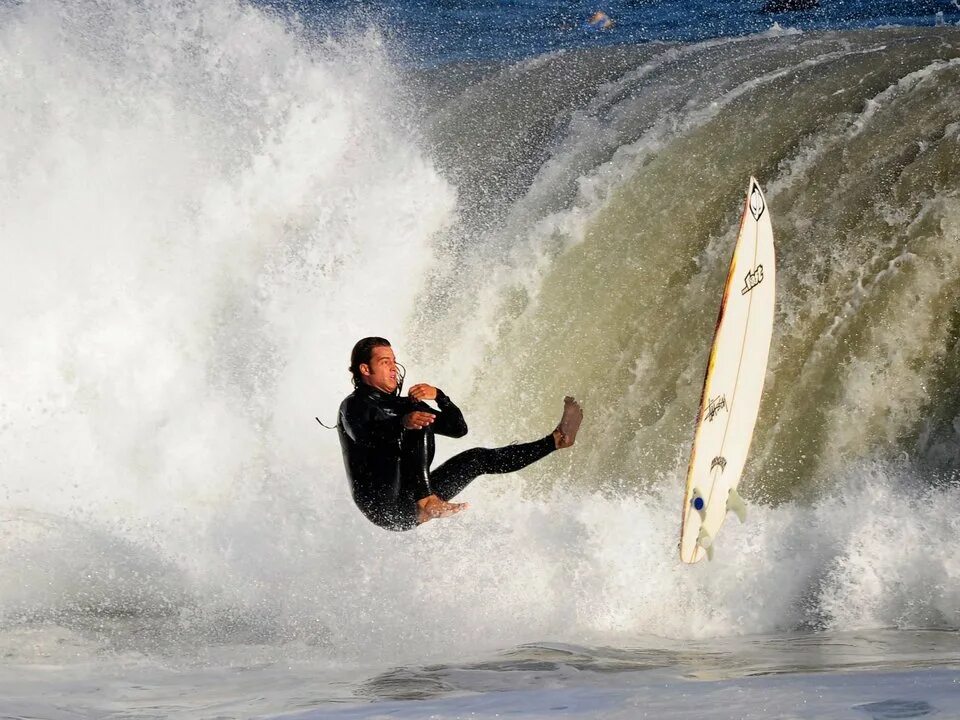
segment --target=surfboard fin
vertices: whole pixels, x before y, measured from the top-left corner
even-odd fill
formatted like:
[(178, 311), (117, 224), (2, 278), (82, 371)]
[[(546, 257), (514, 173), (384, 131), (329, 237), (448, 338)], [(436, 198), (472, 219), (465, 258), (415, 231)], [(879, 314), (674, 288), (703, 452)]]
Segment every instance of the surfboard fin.
[(743, 500), (739, 495), (735, 488), (730, 488), (726, 504), (726, 508), (727, 512), (733, 512), (741, 523), (745, 522), (746, 518), (746, 506)]
[(703, 548), (706, 552), (708, 560), (712, 561), (713, 557), (713, 537), (707, 532), (705, 528), (701, 527), (697, 540), (698, 545)]
[(697, 542), (700, 546), (706, 549), (712, 546), (713, 540), (712, 536), (707, 532), (705, 528), (701, 527), (698, 535)]
[(706, 528), (701, 527), (699, 536), (697, 534), (697, 544), (705, 550), (707, 554), (707, 560), (713, 560), (713, 537), (707, 532)]

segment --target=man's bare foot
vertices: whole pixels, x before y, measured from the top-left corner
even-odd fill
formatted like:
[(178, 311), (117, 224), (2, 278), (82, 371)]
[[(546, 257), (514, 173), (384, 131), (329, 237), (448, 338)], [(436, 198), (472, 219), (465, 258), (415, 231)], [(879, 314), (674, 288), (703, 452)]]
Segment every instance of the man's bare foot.
[(568, 396), (564, 398), (564, 410), (559, 424), (553, 434), (557, 449), (567, 448), (573, 445), (581, 423), (583, 418), (583, 412), (579, 403), (572, 397)]
[(417, 501), (418, 513), (417, 524), (422, 524), (432, 519), (448, 517), (467, 509), (467, 503), (451, 503), (443, 500), (434, 494)]

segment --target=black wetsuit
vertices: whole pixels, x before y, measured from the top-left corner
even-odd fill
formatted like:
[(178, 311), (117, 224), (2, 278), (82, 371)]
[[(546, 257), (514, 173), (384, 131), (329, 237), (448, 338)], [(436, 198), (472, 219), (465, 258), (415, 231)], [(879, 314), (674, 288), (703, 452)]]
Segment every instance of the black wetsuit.
[[(341, 403), (337, 425), (346, 469), (354, 500), (359, 508), (370, 521), (389, 530), (409, 530), (417, 525), (417, 501), (432, 494), (448, 502), (478, 476), (484, 474), (513, 472), (541, 459), (556, 448), (552, 434), (534, 442), (493, 449), (475, 448), (455, 456), (431, 472), (430, 468), (435, 452), (434, 434), (458, 438), (467, 434), (467, 425), (459, 408), (441, 391), (437, 390), (438, 411), (411, 398), (388, 394), (366, 384), (361, 384)], [(414, 411), (425, 411), (436, 415), (435, 421), (424, 430), (405, 430), (402, 425), (404, 415)]]

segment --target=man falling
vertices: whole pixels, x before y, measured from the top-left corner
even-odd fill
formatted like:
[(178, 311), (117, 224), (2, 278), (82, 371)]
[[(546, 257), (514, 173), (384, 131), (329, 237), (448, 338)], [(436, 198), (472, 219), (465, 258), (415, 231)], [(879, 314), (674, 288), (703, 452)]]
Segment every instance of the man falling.
[[(407, 398), (400, 395), (401, 385), (395, 356), (389, 341), (378, 337), (368, 337), (357, 342), (352, 351), (350, 369), (355, 389), (340, 405), (337, 426), (345, 465), (354, 500), (365, 516), (380, 527), (397, 531), (409, 530), (431, 519), (451, 516), (467, 508), (466, 503), (452, 503), (452, 499), (480, 475), (518, 471), (558, 449), (573, 446), (583, 415), (581, 407), (572, 397), (566, 397), (560, 423), (552, 433), (533, 442), (493, 449), (475, 448), (456, 455), (435, 469), (429, 469), (435, 454), (435, 434), (458, 438), (467, 434), (467, 427), (460, 409), (439, 389), (426, 383), (410, 387)], [(436, 401), (439, 412), (426, 405), (425, 400)]]

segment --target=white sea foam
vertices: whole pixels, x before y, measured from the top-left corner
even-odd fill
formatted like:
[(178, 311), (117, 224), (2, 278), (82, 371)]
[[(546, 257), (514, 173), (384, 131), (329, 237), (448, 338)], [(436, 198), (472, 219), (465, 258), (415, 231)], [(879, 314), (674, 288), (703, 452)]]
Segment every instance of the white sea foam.
[[(343, 485), (336, 442), (312, 420), (317, 413), (330, 421), (343, 394), (350, 344), (363, 334), (401, 335), (431, 255), (431, 237), (450, 220), (455, 196), (417, 147), (377, 35), (359, 32), (350, 42), (313, 41), (265, 13), (232, 1), (173, 5), (116, 2), (27, 4), (6, 10), (1, 37), (0, 136), (8, 160), (0, 168), (0, 234), (3, 244), (0, 455), (4, 456), (4, 518), (37, 531), (40, 545), (20, 549), (35, 565), (0, 580), (2, 610), (31, 610), (31, 587), (41, 609), (50, 585), (74, 583), (68, 542), (53, 542), (67, 557), (37, 551), (52, 539), (74, 538), (80, 544), (104, 530), (146, 545), (190, 578), (213, 580), (232, 554), (250, 554), (235, 561), (262, 576), (244, 575), (241, 582), (271, 583), (271, 553), (301, 551), (284, 545), (288, 511), (316, 518), (332, 500), (318, 491), (316, 480), (330, 475)], [(106, 543), (97, 562), (75, 561), (97, 574), (110, 573), (116, 555)], [(258, 534), (272, 524), (282, 526), (270, 541)], [(89, 526), (92, 534), (73, 533), (75, 522)]]
[[(448, 524), (425, 527), (416, 541), (424, 555), (412, 557), (408, 572), (417, 574), (414, 596), (421, 600), (403, 612), (409, 623), (469, 638), (467, 647), (540, 639), (601, 643), (651, 635), (686, 638), (781, 632), (809, 627), (842, 631), (881, 627), (957, 627), (960, 623), (960, 597), (956, 590), (960, 570), (948, 543), (956, 528), (951, 517), (929, 520), (927, 507), (948, 507), (960, 499), (958, 488), (922, 492), (904, 468), (863, 465), (838, 478), (837, 490), (811, 507), (787, 503), (776, 507), (752, 506), (746, 525), (732, 520), (724, 526), (715, 561), (690, 567), (678, 563), (676, 546), (680, 512), (674, 494), (609, 499), (594, 495), (518, 501), (511, 480), (487, 479), (465, 493), (474, 509)], [(427, 632), (421, 651), (431, 648), (433, 632)], [(451, 649), (447, 637), (435, 650)]]

